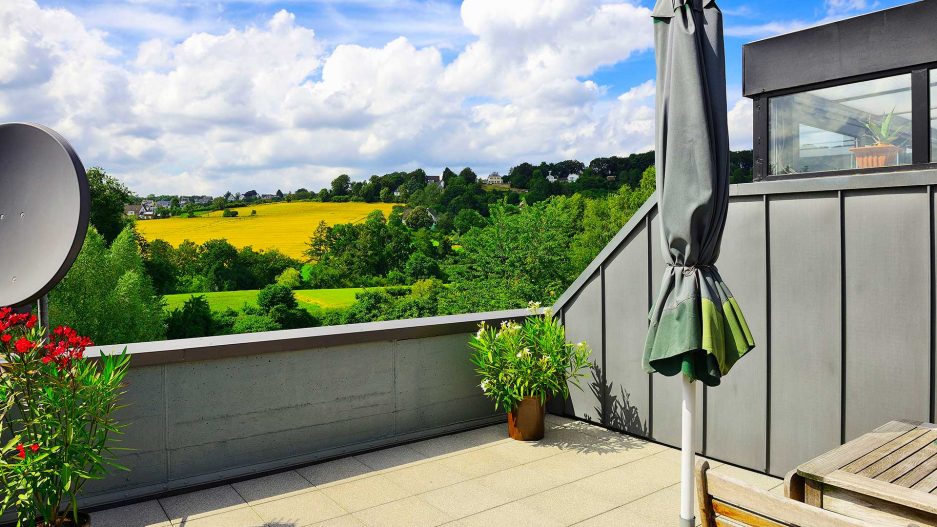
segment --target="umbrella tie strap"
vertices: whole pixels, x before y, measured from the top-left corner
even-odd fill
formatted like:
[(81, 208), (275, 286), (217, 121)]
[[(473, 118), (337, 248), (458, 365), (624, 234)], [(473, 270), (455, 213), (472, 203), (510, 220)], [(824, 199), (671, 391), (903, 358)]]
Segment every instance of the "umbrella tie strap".
[(668, 262), (667, 266), (682, 270), (682, 274), (686, 277), (694, 276), (697, 270), (708, 270), (714, 267), (710, 265), (703, 265), (701, 264), (686, 266), (670, 264)]

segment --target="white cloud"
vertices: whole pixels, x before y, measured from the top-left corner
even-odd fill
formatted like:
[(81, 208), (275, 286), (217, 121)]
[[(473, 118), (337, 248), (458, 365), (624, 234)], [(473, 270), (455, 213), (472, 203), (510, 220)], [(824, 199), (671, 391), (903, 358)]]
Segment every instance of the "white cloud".
[(873, 8), (877, 6), (879, 2), (867, 0), (826, 0), (824, 1), (828, 16), (836, 16)]
[[(86, 165), (102, 165), (139, 192), (203, 192), (319, 188), (341, 172), (357, 177), (420, 166), (432, 170), (469, 164), (479, 170), (506, 169), (516, 162), (631, 153), (653, 147), (653, 81), (647, 81), (614, 98), (589, 77), (602, 67), (617, 64), (652, 48), (652, 28), (647, 7), (598, 0), (465, 0), (461, 8), (462, 28), (471, 41), (447, 64), (443, 48), (399, 37), (377, 46), (342, 44), (331, 48), (286, 10), (246, 27), (211, 31), (194, 30), (173, 19), (160, 18), (161, 29), (130, 51), (114, 49), (103, 32), (91, 29), (70, 11), (41, 8), (31, 0), (6, 0), (0, 10), (0, 120), (37, 120), (58, 129), (75, 144)], [(135, 3), (133, 10), (162, 9), (175, 0)], [(745, 119), (744, 102), (732, 109), (739, 123)], [(396, 5), (410, 0), (387, 0)]]
[(740, 96), (732, 105), (728, 112), (728, 123), (730, 142), (730, 148), (733, 150), (752, 149), (753, 116), (753, 108), (751, 100)]

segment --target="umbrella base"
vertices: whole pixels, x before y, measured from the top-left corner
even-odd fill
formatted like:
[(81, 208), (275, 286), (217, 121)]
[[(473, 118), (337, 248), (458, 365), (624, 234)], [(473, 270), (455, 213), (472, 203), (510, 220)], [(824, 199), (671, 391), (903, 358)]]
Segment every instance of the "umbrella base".
[(696, 521), (695, 523), (695, 518), (689, 519), (681, 518), (680, 521), (680, 527), (695, 527)]

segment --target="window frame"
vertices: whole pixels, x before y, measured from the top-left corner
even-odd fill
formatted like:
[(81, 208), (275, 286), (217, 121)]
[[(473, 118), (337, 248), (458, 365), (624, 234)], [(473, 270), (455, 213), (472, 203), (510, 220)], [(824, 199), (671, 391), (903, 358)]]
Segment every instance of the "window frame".
[[(933, 69), (937, 76), (937, 61), (931, 63), (882, 71), (845, 78), (837, 79), (769, 92), (764, 92), (753, 98), (753, 180), (758, 181), (768, 181), (861, 174), (900, 172), (933, 168), (937, 168), (937, 159), (931, 159), (930, 73)], [(769, 102), (771, 98), (901, 75), (911, 74), (912, 160), (910, 164), (876, 168), (850, 169), (772, 175), (768, 175), (769, 160), (769, 137), (770, 129)]]

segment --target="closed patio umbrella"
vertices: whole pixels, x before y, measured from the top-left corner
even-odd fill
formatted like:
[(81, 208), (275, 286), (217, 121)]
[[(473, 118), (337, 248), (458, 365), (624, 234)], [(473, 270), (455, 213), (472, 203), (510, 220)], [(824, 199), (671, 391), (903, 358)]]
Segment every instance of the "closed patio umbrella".
[(740, 309), (715, 267), (728, 209), (729, 153), (722, 16), (714, 0), (657, 0), (653, 13), (657, 69), (656, 90), (656, 168), (661, 244), (666, 266), (657, 300), (652, 308), (643, 362), (646, 371), (670, 375), (683, 374), (681, 497), (681, 526), (692, 526), (695, 520), (693, 487), (695, 380), (715, 387), (736, 361), (755, 345)]

